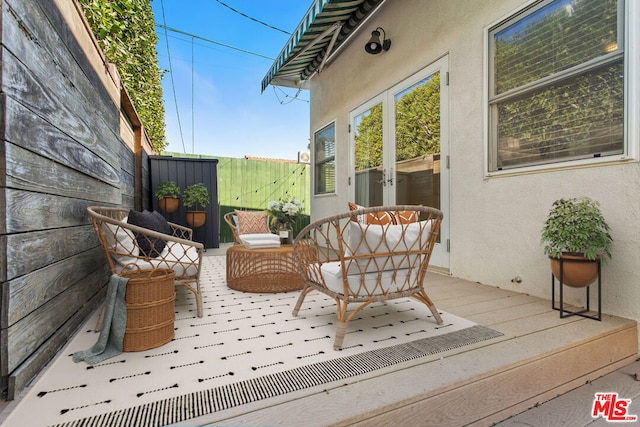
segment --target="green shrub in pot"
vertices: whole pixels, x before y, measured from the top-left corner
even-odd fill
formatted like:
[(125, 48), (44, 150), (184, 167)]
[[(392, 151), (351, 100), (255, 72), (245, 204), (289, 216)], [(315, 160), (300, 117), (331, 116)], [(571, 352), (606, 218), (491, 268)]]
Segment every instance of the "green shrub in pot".
[(192, 184), (185, 188), (183, 195), (183, 204), (187, 209), (194, 208), (194, 210), (202, 210), (207, 207), (210, 203), (210, 198), (208, 190), (206, 186), (200, 182), (196, 184)]
[(599, 203), (589, 198), (580, 198), (560, 199), (555, 201), (548, 215), (542, 231), (542, 241), (544, 245), (544, 253), (553, 258), (560, 258), (563, 254), (580, 255), (590, 260), (600, 259), (605, 263), (611, 256), (612, 238), (610, 232), (610, 228), (601, 212)]
[(597, 201), (584, 198), (559, 199), (555, 201), (544, 225), (542, 232), (542, 241), (544, 245), (544, 253), (549, 256), (553, 276), (566, 285), (577, 288), (588, 286), (598, 277), (600, 269), (598, 263), (605, 264), (611, 256), (612, 239), (609, 227), (603, 216)]

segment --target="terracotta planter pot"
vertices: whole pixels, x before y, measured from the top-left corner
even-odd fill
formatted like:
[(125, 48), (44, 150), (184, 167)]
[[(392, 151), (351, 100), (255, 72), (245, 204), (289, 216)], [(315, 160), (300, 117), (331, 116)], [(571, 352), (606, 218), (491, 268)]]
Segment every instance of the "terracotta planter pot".
[(202, 226), (206, 221), (206, 211), (186, 211), (186, 221), (188, 225), (192, 228), (196, 228)]
[(179, 206), (179, 198), (165, 196), (161, 199), (159, 199), (158, 204), (159, 210), (168, 213), (172, 213), (178, 210)]
[[(597, 279), (598, 275), (598, 265), (597, 260), (592, 261), (580, 256), (564, 254), (562, 257), (563, 261), (563, 274), (562, 281), (565, 285), (576, 288), (584, 287), (589, 285)], [(560, 281), (560, 260), (555, 258), (550, 258), (551, 267), (554, 275)]]

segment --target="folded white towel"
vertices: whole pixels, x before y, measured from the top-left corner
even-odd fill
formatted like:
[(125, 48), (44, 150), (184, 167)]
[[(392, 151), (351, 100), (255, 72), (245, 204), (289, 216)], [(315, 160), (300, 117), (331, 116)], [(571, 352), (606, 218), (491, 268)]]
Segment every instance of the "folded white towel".
[(280, 241), (280, 239), (278, 235), (271, 233), (257, 233), (253, 234), (240, 234), (240, 240), (263, 241)]
[(276, 248), (280, 247), (280, 243), (259, 243), (243, 242), (244, 246), (250, 249), (259, 249), (272, 248)]
[(239, 236), (241, 241), (246, 248), (252, 249), (271, 248), (275, 248), (280, 247), (280, 239), (277, 235), (269, 233), (262, 233), (258, 234), (243, 234)]

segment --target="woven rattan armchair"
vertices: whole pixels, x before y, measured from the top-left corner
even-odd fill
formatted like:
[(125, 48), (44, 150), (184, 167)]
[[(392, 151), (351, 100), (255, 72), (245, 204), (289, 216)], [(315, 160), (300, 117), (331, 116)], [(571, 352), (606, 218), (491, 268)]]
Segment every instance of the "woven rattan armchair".
[[(270, 231), (268, 224), (268, 215), (263, 211), (232, 211), (223, 216), (233, 234), (235, 244), (242, 244), (250, 249), (271, 248), (280, 247), (280, 238), (275, 234)], [(236, 216), (244, 216), (244, 220), (248, 220), (247, 216), (254, 218), (254, 220), (248, 221), (254, 224), (249, 227), (244, 227), (236, 224)], [(242, 231), (238, 228), (253, 228), (257, 226), (259, 228), (242, 235)], [(240, 224), (241, 222), (238, 218)]]
[(198, 318), (203, 316), (203, 305), (200, 284), (201, 263), (204, 247), (202, 243), (192, 241), (192, 229), (173, 223), (167, 223), (169, 232), (166, 234), (127, 223), (126, 218), (129, 214), (129, 209), (91, 206), (87, 210), (97, 236), (105, 253), (112, 274), (138, 267), (142, 269), (163, 268), (175, 270), (175, 283), (184, 286), (195, 295)]
[[(296, 317), (306, 296), (315, 289), (334, 298), (337, 305), (337, 324), (334, 349), (341, 349), (348, 323), (360, 311), (371, 303), (406, 297), (413, 297), (427, 306), (438, 324), (443, 322), (439, 313), (424, 289), (424, 282), (431, 254), (436, 241), (443, 215), (441, 211), (429, 207), (404, 205), (367, 208), (346, 212), (314, 222), (303, 229), (294, 241), (294, 252), (305, 283), (292, 314)], [(392, 219), (390, 223), (381, 225), (379, 219), (383, 217)], [(353, 303), (359, 305), (349, 313), (348, 306)]]

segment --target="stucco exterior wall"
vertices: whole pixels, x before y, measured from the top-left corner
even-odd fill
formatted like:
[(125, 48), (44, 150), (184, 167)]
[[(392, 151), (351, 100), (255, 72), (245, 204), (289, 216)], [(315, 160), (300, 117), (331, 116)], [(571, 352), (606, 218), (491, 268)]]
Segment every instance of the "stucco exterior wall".
[[(540, 242), (541, 228), (554, 200), (564, 197), (587, 196), (599, 201), (614, 237), (613, 258), (603, 269), (602, 312), (640, 320), (640, 273), (636, 267), (640, 262), (640, 201), (637, 193), (640, 183), (640, 166), (636, 160), (594, 166), (488, 178), (484, 175), (485, 143), (485, 33), (487, 27), (501, 20), (527, 2), (520, 0), (491, 0), (480, 2), (461, 0), (388, 0), (362, 27), (322, 71), (311, 79), (311, 135), (334, 119), (336, 124), (336, 195), (312, 197), (312, 220), (346, 210), (348, 200), (349, 112), (365, 102), (444, 56), (448, 58), (450, 75), (449, 98), (449, 154), (451, 158), (450, 181), (450, 275), (550, 299), (551, 295), (551, 273)], [(363, 46), (377, 26), (382, 26), (392, 41), (391, 50), (378, 55), (366, 54)], [(579, 293), (569, 293), (569, 299), (582, 302), (584, 290)], [(511, 282), (517, 275), (523, 279), (521, 283)]]

